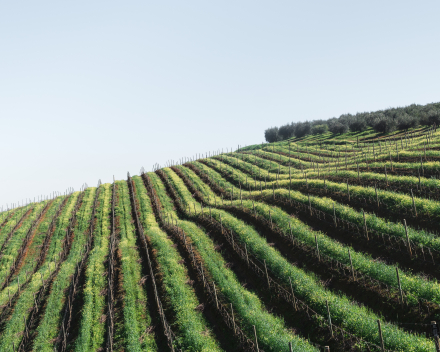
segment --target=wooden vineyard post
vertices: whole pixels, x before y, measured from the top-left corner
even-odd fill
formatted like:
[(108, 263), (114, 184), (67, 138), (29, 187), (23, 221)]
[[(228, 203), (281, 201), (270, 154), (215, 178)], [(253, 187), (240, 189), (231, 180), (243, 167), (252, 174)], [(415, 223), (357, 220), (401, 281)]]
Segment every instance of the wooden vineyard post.
[(333, 203), (333, 212), (334, 224), (335, 228), (337, 227), (337, 223), (335, 211), (335, 203)]
[(368, 231), (366, 221), (365, 213), (363, 209), (362, 208), (364, 223), (364, 229), (368, 242), (369, 240)]
[(289, 352), (293, 352), (292, 345), (291, 341), (290, 343), (289, 341)]
[(419, 189), (421, 192), (421, 185), (420, 172), (420, 168), (418, 168), (418, 183)]
[(218, 300), (217, 296), (215, 283), (213, 283), (213, 285), (215, 300), (217, 309), (219, 309)]
[(310, 198), (310, 197), (309, 193), (308, 196), (309, 210), (310, 216), (312, 216), (312, 210)]
[(350, 196), (349, 189), (348, 178), (347, 181), (347, 189), (348, 201), (350, 201)]
[(317, 236), (315, 233), (316, 252), (317, 252), (318, 260), (319, 262), (320, 260), (319, 248), (318, 243)]
[(358, 181), (360, 181), (360, 176), (359, 167), (359, 163), (357, 163), (357, 169), (358, 177)]
[(387, 174), (386, 165), (385, 163), (384, 170), (385, 172), (386, 186), (388, 186)]
[(296, 300), (293, 289), (291, 278), (289, 277), (290, 286), (291, 290), (292, 298), (294, 305), (295, 312), (297, 309), (296, 304)]
[(254, 337), (255, 338), (256, 350), (258, 352), (259, 350), (257, 335), (255, 325), (253, 325)]
[(289, 223), (289, 228), (290, 236), (292, 240), (292, 244), (294, 241), (292, 231), (291, 224), (290, 220)]
[(439, 333), (438, 328), (436, 322), (437, 321), (431, 321), (431, 325), (434, 338), (436, 350), (436, 352), (440, 352), (440, 348)]
[(230, 304), (231, 311), (233, 326), (234, 330), (234, 334), (236, 334), (236, 326), (235, 321), (233, 307), (231, 302)]
[(326, 300), (326, 304), (328, 316), (328, 320), (330, 332), (332, 337), (333, 337), (333, 332), (332, 325), (331, 316), (329, 308), (328, 300)]
[(351, 270), (353, 279), (355, 282), (355, 275), (353, 266), (351, 254), (350, 249), (348, 249), (348, 253), (350, 262)]
[(25, 332), (26, 337), (28, 334), (28, 330), (26, 322), (26, 319), (24, 315), (23, 317), (24, 324), (25, 330), (24, 328)]
[(324, 346), (324, 352), (330, 352), (330, 347), (328, 346)]
[(247, 248), (246, 244), (244, 244), (245, 248), (245, 251), (246, 259), (248, 267), (249, 267), (249, 261)]
[(407, 222), (406, 224), (406, 219), (403, 219), (403, 221), (404, 223), (406, 236), (408, 249), (410, 256), (411, 257), (412, 257), (412, 253), (410, 241), (408, 233)]
[(291, 181), (291, 170), (289, 165), (289, 197), (290, 195)]
[(411, 190), (411, 194), (413, 206), (415, 215), (417, 218), (417, 214), (415, 202), (412, 189)]
[(267, 279), (268, 287), (270, 290), (270, 283), (268, 274), (267, 269), (266, 261), (264, 259), (264, 265), (266, 277)]
[(379, 202), (377, 190), (377, 185), (375, 182), (375, 190), (376, 198), (377, 206), (379, 209)]
[(383, 336), (381, 326), (380, 320), (377, 320), (379, 333), (380, 342), (381, 350), (382, 352), (386, 352), (385, 351)]
[(401, 285), (400, 277), (398, 268), (396, 266), (396, 273), (398, 285), (399, 293), (401, 301), (402, 306), (404, 303), (403, 294), (402, 290)]
[(204, 287), (206, 287), (205, 275), (204, 274), (203, 266), (200, 266), (202, 277)]
[(271, 212), (269, 208), (269, 213), (270, 223), (271, 229), (273, 229), (273, 225), (272, 221)]

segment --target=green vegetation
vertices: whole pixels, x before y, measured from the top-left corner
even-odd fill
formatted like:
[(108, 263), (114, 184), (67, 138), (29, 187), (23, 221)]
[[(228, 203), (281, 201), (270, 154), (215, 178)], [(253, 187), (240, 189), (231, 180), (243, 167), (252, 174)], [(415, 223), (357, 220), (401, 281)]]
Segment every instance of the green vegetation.
[(140, 178), (134, 176), (134, 180), (141, 211), (141, 220), (154, 252), (154, 257), (158, 264), (162, 282), (167, 296), (165, 298), (169, 303), (173, 312), (175, 321), (175, 330), (178, 338), (178, 342), (184, 350), (211, 351), (221, 351), (201, 312), (196, 309), (200, 303), (192, 289), (188, 284), (189, 277), (186, 269), (182, 262), (183, 261), (177, 250), (173, 247), (173, 243), (159, 227), (156, 221), (147, 192)]
[(79, 336), (76, 342), (75, 351), (95, 351), (102, 347), (104, 343), (105, 326), (103, 320), (106, 297), (101, 293), (106, 289), (107, 279), (105, 275), (105, 260), (108, 254), (108, 246), (111, 224), (110, 218), (111, 210), (111, 184), (102, 184), (98, 200), (99, 204), (96, 213), (96, 224), (94, 230), (94, 246), (89, 255), (86, 271), (86, 281), (84, 291), (84, 305), (81, 322)]
[[(89, 225), (93, 209), (93, 203), (96, 192), (96, 188), (87, 188), (84, 192), (82, 203), (76, 215), (75, 225), (73, 231), (73, 240), (69, 254), (65, 260), (60, 266), (59, 271), (55, 279), (54, 279), (41, 322), (37, 329), (37, 335), (34, 342), (33, 351), (43, 351), (52, 352), (59, 332), (62, 317), (62, 313), (68, 289), (71, 283), (72, 276), (75, 272), (77, 264), (80, 262), (87, 240)], [(63, 237), (56, 241), (56, 251), (52, 252), (54, 260), (62, 250), (62, 244), (66, 239)], [(68, 224), (69, 219), (65, 216), (61, 225), (65, 228)], [(36, 274), (35, 281), (41, 280)], [(61, 231), (60, 234), (65, 235), (66, 231)], [(71, 208), (75, 207), (72, 203)]]
[[(267, 312), (262, 303), (255, 294), (244, 288), (238, 280), (232, 270), (227, 269), (226, 262), (219, 253), (215, 251), (213, 243), (205, 233), (192, 222), (178, 219), (178, 226), (183, 229), (199, 252), (202, 257), (208, 273), (210, 274), (219, 290), (232, 304), (236, 313), (240, 319), (242, 327), (250, 337), (253, 333), (253, 325), (255, 325), (261, 347), (268, 351), (274, 351), (287, 350), (288, 343), (291, 342), (296, 350), (307, 351), (316, 351), (316, 349), (300, 338), (288, 331), (282, 320)], [(153, 181), (154, 186), (166, 213), (174, 219), (177, 219), (177, 215), (173, 209), (173, 205), (165, 190), (165, 187), (156, 174), (148, 174)]]
[[(382, 341), (387, 351), (435, 351), (430, 322), (439, 320), (440, 292), (438, 262), (440, 258), (440, 158), (439, 103), (424, 107), (413, 106), (310, 123), (291, 124), (269, 130), (267, 137), (275, 142), (199, 154), (200, 159), (181, 158), (187, 163), (129, 179), (109, 184), (0, 212), (0, 351), (29, 350), (41, 352), (59, 350), (89, 352), (107, 350), (111, 341), (114, 351), (157, 351), (165, 348), (169, 341), (162, 326), (168, 326), (176, 349), (184, 351), (227, 351), (242, 338), (248, 342), (258, 340), (260, 350), (289, 352), (289, 342), (293, 351), (318, 351), (328, 344), (332, 350), (381, 351)], [(237, 337), (221, 316), (232, 309), (241, 338)], [(170, 225), (170, 219), (194, 250), (196, 264), (188, 258), (189, 252)], [(158, 294), (154, 291), (144, 246), (146, 242)], [(207, 285), (193, 273), (202, 267)], [(73, 286), (75, 291), (70, 319), (68, 309)], [(136, 211), (144, 232), (138, 231), (134, 215)], [(212, 295), (214, 284), (218, 296), (219, 312)], [(108, 335), (110, 318), (114, 317), (114, 331)], [(115, 236), (115, 251), (111, 252), (110, 239)], [(63, 346), (63, 327), (67, 329), (65, 350)], [(111, 304), (108, 299), (109, 288), (115, 295)], [(224, 234), (224, 229), (233, 233), (233, 241)], [(290, 299), (301, 300), (298, 308)], [(156, 310), (163, 306), (164, 316)]]
[[(276, 250), (272, 247), (261, 237), (255, 229), (225, 211), (216, 209), (209, 211), (206, 207), (203, 211), (207, 214), (211, 214), (218, 221), (222, 220), (223, 225), (231, 229), (239, 236), (242, 243), (246, 243), (248, 250), (255, 254), (261, 261), (265, 260), (268, 267), (278, 278), (282, 279), (286, 286), (290, 285), (289, 277), (292, 281), (295, 295), (306, 302), (315, 310), (325, 316), (327, 311), (326, 301), (328, 301), (332, 318), (335, 322), (363, 339), (379, 344), (379, 338), (377, 328), (377, 322), (380, 318), (364, 307), (360, 307), (353, 303), (346, 297), (342, 295), (337, 295), (326, 289), (318, 282), (316, 278), (291, 264)], [(391, 349), (405, 351), (430, 351), (433, 347), (433, 343), (421, 337), (409, 334), (404, 332), (392, 324), (383, 323), (382, 328), (386, 347)], [(185, 204), (189, 206), (194, 205), (194, 200), (181, 179), (170, 169), (164, 169)]]
[(147, 307), (148, 302), (145, 290), (141, 283), (142, 275), (142, 271), (139, 253), (136, 246), (136, 240), (135, 229), (131, 215), (132, 213), (127, 185), (125, 181), (117, 181), (117, 188), (119, 203), (115, 204), (115, 217), (119, 219), (119, 233), (118, 256), (120, 256), (123, 293), (123, 306), (124, 326), (116, 329), (117, 334), (114, 340), (119, 341), (118, 345), (124, 346), (128, 351), (150, 351), (156, 349), (153, 335), (149, 333), (149, 329), (151, 322)]

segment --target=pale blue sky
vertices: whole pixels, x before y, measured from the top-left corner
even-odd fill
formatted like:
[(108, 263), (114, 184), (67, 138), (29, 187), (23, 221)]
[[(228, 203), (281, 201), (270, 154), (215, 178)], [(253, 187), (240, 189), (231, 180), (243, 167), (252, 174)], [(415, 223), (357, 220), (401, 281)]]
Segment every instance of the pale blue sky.
[(136, 175), (142, 165), (149, 170), (155, 162), (163, 164), (168, 160), (216, 149), (263, 142), (265, 128), (299, 120), (328, 118), (349, 112), (368, 111), (415, 103), (424, 104), (440, 100), (440, 40), (440, 1), (109, 1), (43, 1), (2, 1), (0, 5), (0, 116), (2, 155), (1, 162), (0, 205), (71, 187), (77, 189), (85, 182), (94, 186), (100, 177), (103, 182), (125, 178), (127, 170)]

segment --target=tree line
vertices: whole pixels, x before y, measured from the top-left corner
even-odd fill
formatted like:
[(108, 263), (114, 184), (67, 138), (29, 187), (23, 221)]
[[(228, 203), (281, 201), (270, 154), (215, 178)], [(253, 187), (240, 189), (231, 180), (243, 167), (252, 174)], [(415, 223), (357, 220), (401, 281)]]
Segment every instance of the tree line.
[(405, 130), (422, 125), (430, 125), (434, 124), (439, 125), (440, 121), (440, 103), (430, 103), (432, 104), (422, 105), (413, 104), (405, 107), (393, 108), (371, 112), (359, 112), (354, 115), (350, 114), (343, 114), (338, 118), (334, 117), (326, 120), (319, 120), (291, 123), (277, 127), (271, 127), (265, 130), (265, 140), (270, 143), (288, 139), (293, 137), (298, 138), (313, 134), (322, 134), (329, 131), (336, 134), (341, 134), (349, 131), (356, 132), (361, 132), (371, 127), (377, 132), (382, 133), (388, 133), (397, 130)]

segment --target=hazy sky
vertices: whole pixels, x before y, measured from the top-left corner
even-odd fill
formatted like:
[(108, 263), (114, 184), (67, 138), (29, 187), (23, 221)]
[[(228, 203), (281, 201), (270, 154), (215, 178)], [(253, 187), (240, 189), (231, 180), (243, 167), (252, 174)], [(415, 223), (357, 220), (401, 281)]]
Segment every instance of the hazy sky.
[(126, 177), (126, 171), (136, 175), (142, 166), (151, 171), (152, 164), (217, 149), (263, 142), (265, 128), (294, 121), (328, 118), (349, 112), (368, 111), (415, 103), (424, 104), (440, 100), (440, 38), (440, 1), (127, 1), (42, 1), (2, 1), (0, 5), (0, 116), (2, 155), (1, 160), (0, 205), (71, 187), (77, 189), (85, 182), (94, 187), (100, 177), (105, 182)]

